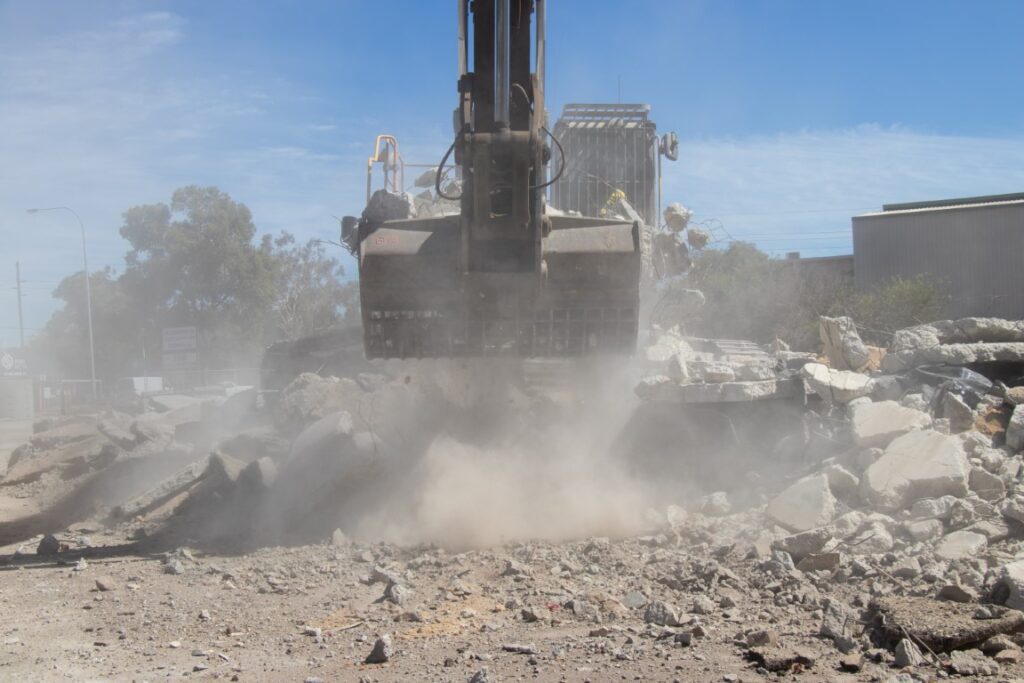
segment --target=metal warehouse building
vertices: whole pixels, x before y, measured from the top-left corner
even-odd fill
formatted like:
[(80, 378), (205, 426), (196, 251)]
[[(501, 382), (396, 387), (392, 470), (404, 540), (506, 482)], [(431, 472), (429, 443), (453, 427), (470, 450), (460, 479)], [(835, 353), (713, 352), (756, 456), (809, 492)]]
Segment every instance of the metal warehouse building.
[(942, 283), (951, 297), (948, 313), (950, 317), (985, 316), (1024, 320), (1024, 193), (885, 205), (882, 211), (853, 217), (854, 277), (858, 289), (870, 289), (896, 277), (909, 278), (924, 273)]

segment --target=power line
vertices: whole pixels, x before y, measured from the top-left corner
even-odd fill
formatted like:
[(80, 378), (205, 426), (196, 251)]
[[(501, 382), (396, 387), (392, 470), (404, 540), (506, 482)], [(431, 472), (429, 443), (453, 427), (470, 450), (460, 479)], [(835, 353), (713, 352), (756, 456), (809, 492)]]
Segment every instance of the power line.
[(791, 242), (795, 241), (812, 240), (843, 241), (844, 237), (805, 237), (801, 236), (797, 237), (783, 237), (761, 238), (752, 238), (744, 236), (734, 237), (734, 241), (745, 241), (747, 240), (759, 242), (771, 242), (786, 241)]
[(719, 217), (761, 216), (789, 215), (794, 214), (833, 213), (853, 213), (865, 211), (874, 211), (877, 207), (863, 207), (851, 209), (819, 209), (761, 212), (722, 214), (715, 214)]
[(764, 237), (787, 236), (791, 235), (812, 236), (850, 235), (853, 234), (848, 230), (842, 230), (838, 231), (801, 232), (785, 232), (763, 233), (749, 233), (742, 236), (746, 237)]

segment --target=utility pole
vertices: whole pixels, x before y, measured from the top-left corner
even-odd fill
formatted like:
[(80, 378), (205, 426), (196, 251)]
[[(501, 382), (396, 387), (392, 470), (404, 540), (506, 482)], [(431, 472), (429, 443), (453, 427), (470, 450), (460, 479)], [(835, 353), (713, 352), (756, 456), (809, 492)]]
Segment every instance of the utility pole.
[(79, 215), (71, 208), (63, 206), (44, 208), (31, 208), (26, 211), (30, 213), (37, 213), (43, 211), (50, 211), (61, 210), (69, 212), (74, 215), (80, 227), (82, 243), (83, 267), (85, 286), (88, 326), (88, 336), (90, 359), (90, 367), (92, 395), (95, 402), (98, 395), (96, 378), (92, 307), (91, 298), (90, 277), (87, 258), (86, 243), (86, 237), (83, 223)]
[(22, 293), (20, 273), (20, 262), (16, 262), (16, 283), (17, 297), (18, 313), (20, 342), (20, 349), (24, 350), (25, 344), (24, 335)]

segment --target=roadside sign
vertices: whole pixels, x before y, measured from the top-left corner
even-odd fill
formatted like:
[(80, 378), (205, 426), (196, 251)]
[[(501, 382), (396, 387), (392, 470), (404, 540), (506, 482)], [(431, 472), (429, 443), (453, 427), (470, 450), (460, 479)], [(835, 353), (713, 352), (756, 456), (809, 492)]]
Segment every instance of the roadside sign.
[(193, 326), (186, 327), (162, 328), (162, 350), (166, 353), (193, 351), (197, 349), (197, 328)]

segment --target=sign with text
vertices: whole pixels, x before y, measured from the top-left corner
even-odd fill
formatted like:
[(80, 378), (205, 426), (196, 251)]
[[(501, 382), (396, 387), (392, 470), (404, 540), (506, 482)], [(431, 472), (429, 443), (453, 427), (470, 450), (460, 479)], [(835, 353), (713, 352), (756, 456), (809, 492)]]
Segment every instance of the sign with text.
[(181, 327), (163, 328), (162, 333), (162, 350), (166, 353), (193, 351), (197, 350), (197, 328), (193, 326)]

